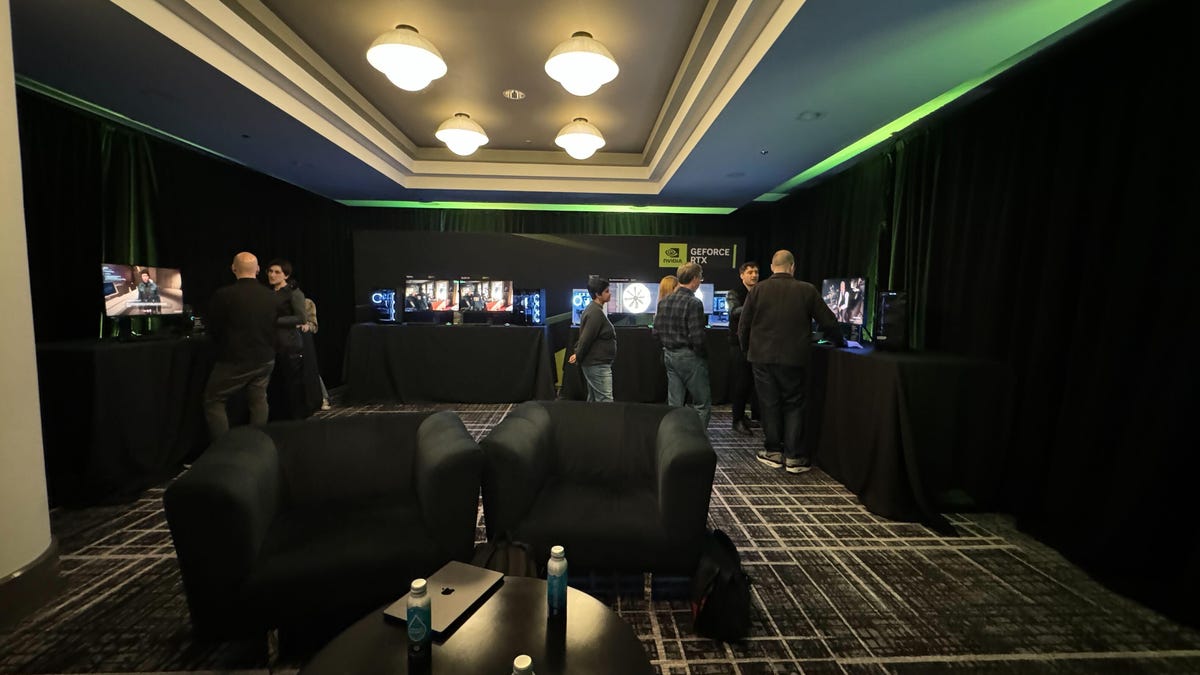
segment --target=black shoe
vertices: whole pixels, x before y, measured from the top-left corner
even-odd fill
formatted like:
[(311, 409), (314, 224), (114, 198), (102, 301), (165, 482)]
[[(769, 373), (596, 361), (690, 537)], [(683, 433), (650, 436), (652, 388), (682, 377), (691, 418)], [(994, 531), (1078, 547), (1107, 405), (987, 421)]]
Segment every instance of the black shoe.
[(753, 435), (753, 432), (747, 423), (747, 421), (743, 419), (733, 421), (732, 426), (732, 430), (736, 433), (747, 436)]
[(761, 422), (757, 419), (747, 419), (747, 423), (750, 428), (759, 428), (762, 426)]

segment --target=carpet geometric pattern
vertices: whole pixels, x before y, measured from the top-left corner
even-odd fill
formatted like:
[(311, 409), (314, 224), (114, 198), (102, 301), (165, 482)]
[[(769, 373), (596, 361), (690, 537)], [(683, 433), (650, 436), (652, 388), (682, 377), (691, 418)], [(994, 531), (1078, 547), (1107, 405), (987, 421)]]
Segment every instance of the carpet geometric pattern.
[[(886, 520), (867, 512), (847, 490), (818, 469), (796, 476), (758, 464), (753, 455), (762, 438), (733, 434), (727, 407), (715, 409), (709, 429), (718, 457), (709, 524), (727, 532), (738, 547), (752, 582), (752, 635), (744, 642), (728, 644), (693, 636), (687, 602), (650, 595), (650, 583), (610, 590), (590, 589), (633, 627), (659, 673), (674, 675), (794, 673), (1200, 673), (1200, 634), (1107, 590), (1051, 550), (1017, 531), (1006, 517), (994, 514), (947, 514), (960, 536), (945, 537), (921, 525)], [(303, 663), (283, 659), (268, 663), (264, 641), (212, 644), (193, 641), (174, 551), (161, 507), (162, 486), (127, 504), (51, 512), (52, 527), (68, 589), (41, 611), (0, 635), (0, 673), (295, 673)], [(502, 419), (512, 405), (340, 406), (320, 416), (367, 415), (406, 410), (455, 410), (478, 439)]]

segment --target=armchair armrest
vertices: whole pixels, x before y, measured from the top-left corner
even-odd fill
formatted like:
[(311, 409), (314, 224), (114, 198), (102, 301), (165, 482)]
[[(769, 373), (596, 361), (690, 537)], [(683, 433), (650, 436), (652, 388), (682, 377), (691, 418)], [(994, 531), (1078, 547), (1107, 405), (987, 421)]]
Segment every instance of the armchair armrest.
[(277, 510), (280, 493), (280, 468), (275, 444), (266, 434), (256, 428), (240, 427), (224, 435), (210, 446), (190, 470), (168, 487), (164, 494), (164, 508), (179, 562), (194, 625), (201, 632), (214, 631), (237, 615), (240, 588), (258, 555)]
[(517, 407), (481, 441), (485, 457), (483, 496), (486, 528), (489, 540), (500, 533), (513, 531), (528, 513), (547, 479), (550, 462), (551, 424), (549, 413), (544, 406), (536, 402), (526, 402)]
[(716, 461), (716, 455), (697, 415), (689, 408), (678, 408), (666, 414), (659, 425), (656, 441), (659, 513), (664, 531), (671, 537), (686, 542), (705, 531)]
[(420, 511), (429, 533), (446, 555), (459, 560), (467, 560), (473, 551), (483, 459), (482, 451), (456, 414), (446, 411), (428, 416), (418, 429), (415, 469), (415, 483)]

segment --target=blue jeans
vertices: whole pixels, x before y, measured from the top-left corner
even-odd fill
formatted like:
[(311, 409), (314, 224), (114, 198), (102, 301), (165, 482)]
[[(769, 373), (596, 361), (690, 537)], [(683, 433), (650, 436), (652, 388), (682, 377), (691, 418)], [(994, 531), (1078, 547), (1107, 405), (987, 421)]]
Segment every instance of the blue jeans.
[(588, 386), (587, 401), (594, 402), (613, 402), (612, 364), (598, 364), (587, 366), (581, 366), (581, 371)]
[(691, 396), (692, 406), (697, 412), (706, 428), (711, 416), (711, 395), (709, 379), (709, 371), (707, 361), (688, 348), (664, 350), (664, 362), (668, 379), (668, 403), (672, 406), (683, 406), (685, 401), (685, 392)]
[(762, 417), (765, 450), (769, 452), (782, 452), (786, 458), (811, 460), (811, 455), (806, 444), (805, 430), (806, 400), (806, 371), (804, 367), (776, 364), (752, 363)]

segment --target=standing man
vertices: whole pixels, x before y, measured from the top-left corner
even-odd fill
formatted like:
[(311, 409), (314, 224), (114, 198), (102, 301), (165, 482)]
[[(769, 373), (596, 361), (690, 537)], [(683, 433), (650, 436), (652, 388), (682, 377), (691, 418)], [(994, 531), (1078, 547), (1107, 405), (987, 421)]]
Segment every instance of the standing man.
[(756, 285), (749, 293), (741, 317), (739, 328), (740, 345), (751, 363), (762, 412), (765, 437), (763, 449), (756, 456), (761, 463), (776, 468), (786, 466), (786, 472), (797, 474), (811, 470), (811, 458), (804, 436), (806, 375), (811, 351), (811, 323), (814, 318), (841, 347), (845, 344), (835, 317), (813, 285), (793, 278), (794, 257), (788, 250), (779, 250), (771, 259), (772, 276)]
[(752, 435), (752, 431), (746, 418), (745, 409), (748, 402), (754, 419), (760, 419), (758, 399), (755, 393), (752, 368), (740, 345), (738, 333), (740, 321), (747, 295), (758, 282), (759, 270), (756, 262), (746, 261), (738, 269), (743, 288), (735, 287), (727, 292), (726, 299), (729, 321), (730, 386), (731, 390), (732, 430), (743, 435)]
[(581, 314), (579, 337), (574, 350), (568, 359), (569, 363), (578, 364), (588, 388), (587, 397), (588, 402), (613, 402), (612, 364), (617, 352), (615, 329), (602, 308), (612, 299), (609, 280), (593, 276), (588, 280), (588, 290), (592, 300)]
[(235, 256), (231, 268), (236, 278), (235, 282), (218, 290), (209, 302), (207, 322), (214, 343), (216, 359), (204, 393), (205, 414), (211, 438), (215, 440), (229, 429), (226, 400), (239, 391), (246, 390), (251, 424), (264, 425), (268, 418), (267, 388), (275, 361), (275, 327), (278, 301), (274, 292), (256, 279), (260, 267), (257, 259), (252, 253), (242, 252)]
[(653, 330), (664, 350), (663, 358), (668, 378), (668, 403), (673, 406), (683, 406), (686, 393), (691, 395), (693, 408), (698, 412), (706, 429), (711, 415), (711, 395), (707, 354), (704, 340), (705, 314), (702, 301), (694, 295), (702, 280), (702, 267), (694, 262), (687, 262), (679, 267), (676, 274), (679, 284), (675, 292), (663, 299), (658, 305)]
[(137, 286), (138, 301), (136, 302), (154, 306), (148, 308), (157, 314), (160, 309), (160, 298), (158, 288), (155, 282), (151, 280), (149, 272), (143, 269), (140, 274), (141, 281)]

